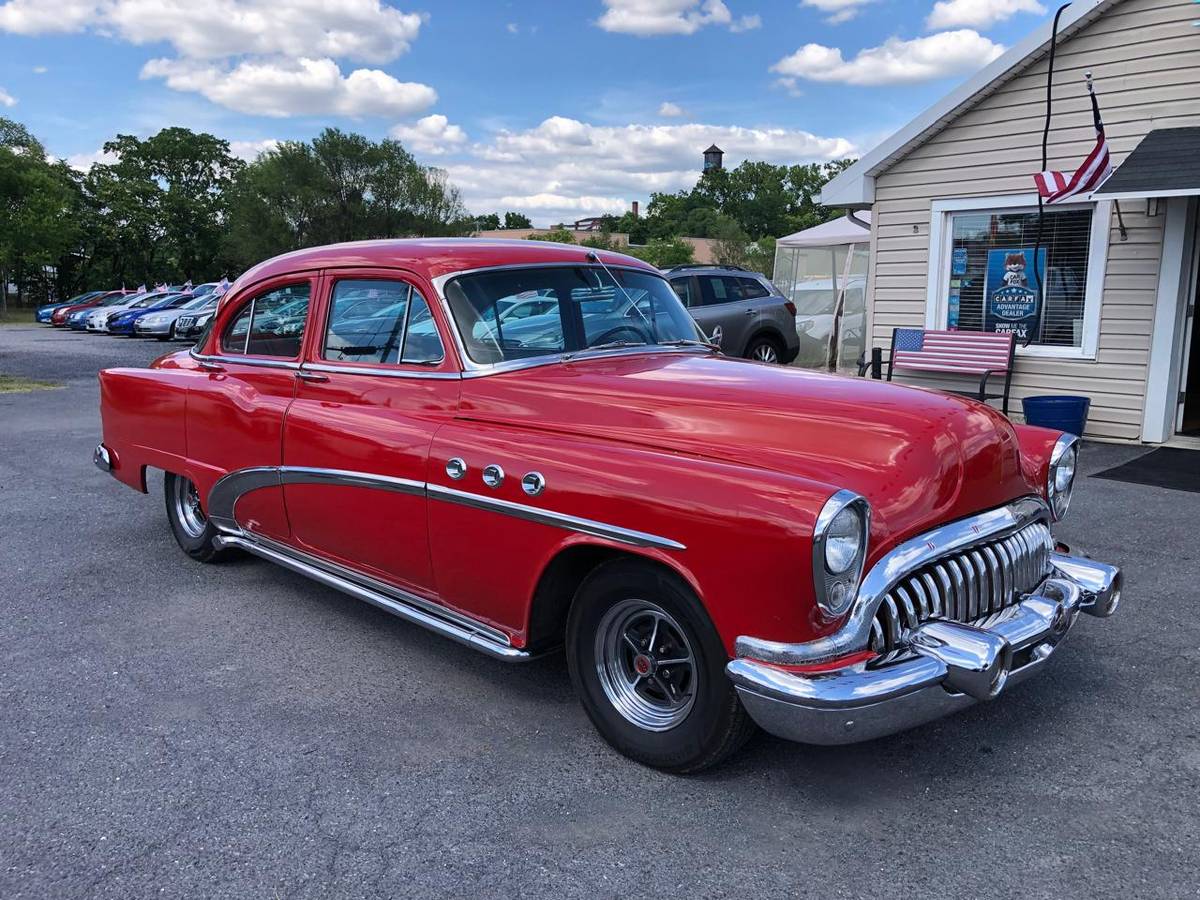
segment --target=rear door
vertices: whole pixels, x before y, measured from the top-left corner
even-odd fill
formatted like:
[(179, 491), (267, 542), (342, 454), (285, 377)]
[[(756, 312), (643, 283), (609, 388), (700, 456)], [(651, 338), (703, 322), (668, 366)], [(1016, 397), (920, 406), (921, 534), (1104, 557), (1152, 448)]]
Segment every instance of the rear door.
[(432, 599), (436, 593), (431, 571), (425, 489), (429, 453), (435, 431), (454, 416), (459, 401), (460, 373), (447, 353), (428, 298), (433, 296), (423, 282), (407, 272), (387, 269), (359, 269), (328, 273), (323, 280), (321, 305), (297, 380), (296, 396), (287, 416), (283, 446), (283, 490), (294, 541), (299, 548), (389, 584)]
[[(194, 379), (188, 390), (186, 420), (187, 454), (196, 471), (189, 473), (204, 497), (218, 478), (239, 470), (280, 465), (284, 418), (293, 396), (303, 338), (307, 325), (307, 302), (316, 287), (316, 272), (303, 272), (273, 279), (256, 285), (230, 300), (230, 313), (222, 311), (215, 335), (205, 343), (205, 352), (198, 357), (202, 378)], [(239, 527), (279, 540), (286, 540), (289, 534), (281, 489), (277, 486), (255, 487), (234, 500), (232, 511)], [(300, 301), (299, 313), (285, 332), (267, 331), (261, 326), (278, 307)]]

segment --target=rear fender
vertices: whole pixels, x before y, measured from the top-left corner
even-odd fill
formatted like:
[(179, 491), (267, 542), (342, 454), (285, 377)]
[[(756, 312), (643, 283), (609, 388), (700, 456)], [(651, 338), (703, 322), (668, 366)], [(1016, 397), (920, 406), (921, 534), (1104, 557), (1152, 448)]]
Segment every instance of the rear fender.
[(194, 376), (184, 370), (119, 368), (102, 370), (99, 374), (103, 443), (109, 450), (112, 461), (111, 475), (136, 490), (146, 493), (145, 469), (150, 466), (177, 473), (185, 473), (187, 468), (185, 426), (187, 379)]

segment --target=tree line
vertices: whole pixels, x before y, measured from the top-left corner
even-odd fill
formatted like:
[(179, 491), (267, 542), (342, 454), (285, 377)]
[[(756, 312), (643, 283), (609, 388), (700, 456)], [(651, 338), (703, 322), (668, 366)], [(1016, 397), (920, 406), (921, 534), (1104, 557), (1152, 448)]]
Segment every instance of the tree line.
[[(232, 278), (249, 266), (277, 254), (316, 245), (368, 238), (468, 235), (474, 231), (532, 227), (529, 218), (514, 211), (471, 216), (443, 170), (419, 164), (398, 140), (377, 141), (329, 127), (311, 141), (283, 141), (248, 163), (232, 153), (228, 140), (180, 127), (167, 128), (148, 138), (120, 134), (103, 146), (103, 157), (84, 172), (47, 156), (44, 145), (20, 123), (0, 117), (0, 286), (14, 285), (18, 304), (69, 296), (85, 289)], [(828, 220), (832, 213), (815, 202), (822, 185), (851, 161), (789, 166), (746, 161), (734, 169), (708, 169), (691, 190), (653, 194), (643, 216), (605, 216), (603, 231), (585, 240), (588, 245), (623, 250), (661, 266), (692, 261), (692, 248), (681, 236), (715, 238), (717, 260), (769, 273), (776, 237)], [(618, 246), (611, 233), (628, 233), (632, 247)], [(8, 291), (0, 287), (0, 302), (7, 302)], [(571, 239), (559, 226), (557, 239)]]
[(303, 247), (368, 238), (469, 234), (476, 226), (444, 171), (419, 164), (397, 140), (372, 141), (360, 135), (328, 128), (310, 142), (285, 141), (248, 163), (232, 154), (228, 140), (182, 128), (167, 128), (146, 139), (121, 134), (103, 146), (103, 158), (84, 173), (47, 156), (43, 145), (21, 124), (0, 118), (0, 285), (15, 284), (18, 302), (69, 296), (87, 288), (231, 278), (260, 260)]

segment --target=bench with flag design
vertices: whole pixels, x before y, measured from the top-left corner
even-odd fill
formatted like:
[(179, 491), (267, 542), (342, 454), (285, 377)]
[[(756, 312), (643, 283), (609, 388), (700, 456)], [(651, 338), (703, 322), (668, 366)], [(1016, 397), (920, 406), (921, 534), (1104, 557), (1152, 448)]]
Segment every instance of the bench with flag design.
[[(1002, 399), (1002, 410), (1007, 416), (1015, 346), (1014, 336), (1010, 333), (995, 333), (905, 328), (895, 328), (893, 332), (892, 341), (887, 360), (886, 380), (891, 381), (896, 369), (936, 373), (980, 376), (978, 390), (955, 392), (985, 402), (990, 399)], [(859, 375), (864, 375), (870, 369), (874, 378), (882, 378), (882, 349), (876, 348), (872, 360), (860, 360)], [(993, 375), (1004, 375), (1003, 392), (988, 393), (988, 383)]]

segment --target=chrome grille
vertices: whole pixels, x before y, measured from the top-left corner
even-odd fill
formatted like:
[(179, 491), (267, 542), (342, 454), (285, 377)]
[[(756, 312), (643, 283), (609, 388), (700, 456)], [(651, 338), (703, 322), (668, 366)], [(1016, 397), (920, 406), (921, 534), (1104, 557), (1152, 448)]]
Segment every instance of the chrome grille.
[(1049, 570), (1053, 541), (1049, 527), (1036, 521), (1005, 537), (987, 541), (927, 564), (902, 578), (884, 596), (871, 627), (870, 648), (881, 653), (891, 652), (903, 644), (907, 632), (932, 617), (972, 623), (1017, 602), (1021, 593), (1027, 593), (1040, 584)]

